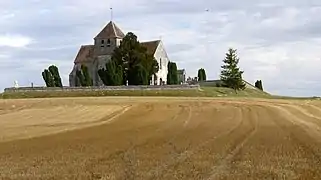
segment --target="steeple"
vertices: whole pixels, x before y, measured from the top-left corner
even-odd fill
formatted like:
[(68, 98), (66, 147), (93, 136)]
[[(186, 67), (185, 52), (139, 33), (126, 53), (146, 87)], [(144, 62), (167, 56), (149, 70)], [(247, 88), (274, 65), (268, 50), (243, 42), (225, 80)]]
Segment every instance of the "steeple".
[(111, 12), (111, 21), (113, 21), (113, 8), (112, 7), (110, 8)]
[(124, 33), (122, 32), (118, 26), (116, 26), (116, 24), (112, 21), (110, 21), (103, 29), (94, 39), (102, 39), (117, 38), (121, 38), (121, 39), (125, 37)]

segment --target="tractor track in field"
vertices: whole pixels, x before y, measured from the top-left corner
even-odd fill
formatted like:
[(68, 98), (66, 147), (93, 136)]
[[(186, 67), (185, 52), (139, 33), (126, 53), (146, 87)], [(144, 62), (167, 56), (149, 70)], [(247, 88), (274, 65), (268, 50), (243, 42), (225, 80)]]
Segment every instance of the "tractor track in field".
[[(9, 117), (22, 118), (16, 122), (33, 121), (37, 122), (29, 112), (38, 113), (42, 124), (31, 123), (32, 127), (26, 124), (26, 128), (45, 128), (64, 126), (71, 122), (60, 120), (50, 122), (54, 117), (61, 118), (72, 118), (72, 110), (82, 108), (87, 111), (79, 113), (78, 126), (88, 125), (89, 127), (27, 139), (15, 139), (0, 142), (0, 178), (7, 179), (132, 179), (209, 179), (253, 179), (257, 178), (270, 179), (321, 179), (321, 104), (314, 101), (300, 101), (248, 100), (244, 99), (236, 100), (221, 99), (205, 100), (172, 100), (159, 98), (153, 102), (150, 98), (141, 98), (136, 103), (132, 97), (126, 103), (126, 98), (122, 98), (120, 103), (116, 98), (108, 101), (97, 98), (92, 101), (88, 97), (88, 103), (85, 99), (78, 100), (69, 98), (65, 100), (46, 99), (34, 101), (22, 100), (6, 102), (8, 106), (0, 105), (0, 117)], [(107, 114), (103, 108), (109, 105), (122, 108)], [(95, 119), (87, 122), (84, 118), (91, 116), (93, 110), (97, 110), (101, 115), (93, 115)], [(16, 109), (11, 109), (12, 104), (16, 104)], [(49, 108), (46, 113), (39, 110)]]

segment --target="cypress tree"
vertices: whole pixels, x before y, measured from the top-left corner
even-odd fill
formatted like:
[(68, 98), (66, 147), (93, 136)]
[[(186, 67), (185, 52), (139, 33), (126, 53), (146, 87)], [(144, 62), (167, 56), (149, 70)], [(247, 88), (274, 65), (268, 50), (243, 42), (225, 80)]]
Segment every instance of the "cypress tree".
[(48, 68), (54, 80), (55, 87), (62, 87), (62, 83), (58, 68), (59, 67), (57, 67), (53, 65), (52, 65)]
[(50, 87), (49, 84), (47, 73), (44, 71), (46, 71), (45, 69), (42, 73), (42, 76), (45, 82), (46, 86), (46, 87)]
[(76, 76), (78, 80), (80, 86), (86, 86), (85, 78), (81, 70), (77, 69), (76, 72)]
[(198, 76), (198, 81), (206, 81), (206, 74), (204, 69), (202, 68), (198, 70), (198, 75), (197, 78)]
[(207, 77), (206, 79), (206, 74), (205, 69), (202, 69), (203, 79), (203, 81), (206, 81)]
[(54, 78), (51, 73), (48, 69), (45, 69), (42, 73), (43, 78), (47, 87), (55, 87), (55, 83)]
[(168, 65), (167, 83), (168, 85), (172, 85), (180, 83), (178, 81), (177, 66), (175, 62), (169, 62)]
[(169, 85), (173, 84), (172, 81), (172, 75), (171, 77), (172, 71), (172, 64), (170, 61), (167, 66), (168, 70), (167, 79), (167, 84)]
[(111, 60), (106, 63), (106, 67), (102, 69), (98, 70), (98, 74), (101, 79), (102, 80), (104, 85), (109, 86), (116, 86), (123, 85), (123, 71), (122, 66), (115, 64), (117, 63), (113, 60)]
[(88, 67), (84, 65), (81, 65), (81, 69), (84, 81), (84, 85), (82, 86), (93, 86), (93, 81), (90, 76), (88, 71)]
[(198, 80), (199, 81), (203, 81), (203, 73), (202, 68), (198, 70), (198, 76), (197, 74)]
[(255, 87), (256, 87), (261, 90), (263, 91), (262, 81), (261, 80), (257, 80), (255, 83)]

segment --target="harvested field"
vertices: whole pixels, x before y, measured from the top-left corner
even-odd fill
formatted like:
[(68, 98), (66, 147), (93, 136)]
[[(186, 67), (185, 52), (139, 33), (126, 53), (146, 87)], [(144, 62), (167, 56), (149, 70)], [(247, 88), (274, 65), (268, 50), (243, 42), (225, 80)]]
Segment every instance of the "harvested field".
[(111, 97), (107, 98), (76, 98), (44, 99), (0, 100), (0, 179), (152, 179), (192, 179), (316, 179), (321, 179), (321, 101), (313, 100), (294, 100), (236, 99), (184, 98)]

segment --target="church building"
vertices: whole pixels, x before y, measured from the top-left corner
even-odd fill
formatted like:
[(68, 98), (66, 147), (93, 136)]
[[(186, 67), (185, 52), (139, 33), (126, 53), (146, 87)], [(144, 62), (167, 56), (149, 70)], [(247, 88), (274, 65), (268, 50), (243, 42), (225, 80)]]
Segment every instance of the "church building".
[[(98, 74), (98, 70), (104, 68), (108, 60), (110, 60), (114, 49), (120, 45), (120, 43), (125, 36), (125, 35), (117, 25), (111, 20), (94, 39), (94, 45), (82, 45), (74, 61), (74, 66), (69, 76), (69, 85), (72, 87), (76, 86), (76, 71), (81, 69), (81, 65), (87, 66), (90, 75), (93, 80), (93, 86), (102, 86), (103, 84)], [(154, 77), (153, 75), (151, 82), (151, 85), (158, 85), (165, 84), (167, 80), (167, 73), (168, 71), (167, 66), (169, 59), (163, 44), (161, 40), (153, 40), (155, 41), (141, 42), (141, 45), (147, 48), (147, 53), (152, 54), (157, 61), (159, 65), (159, 70)]]

